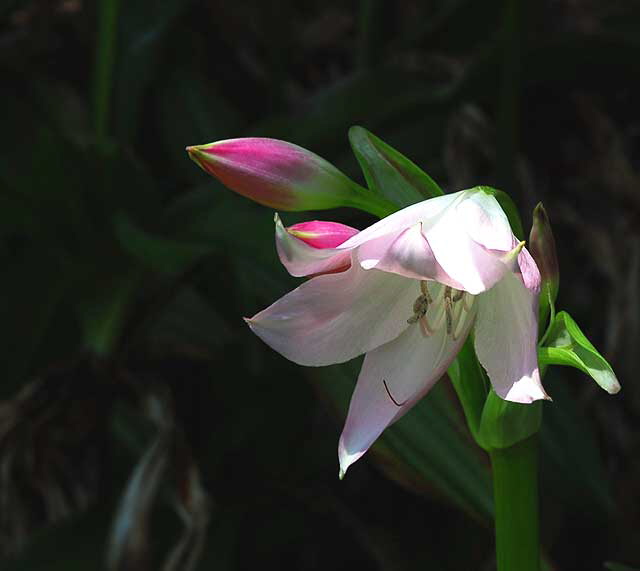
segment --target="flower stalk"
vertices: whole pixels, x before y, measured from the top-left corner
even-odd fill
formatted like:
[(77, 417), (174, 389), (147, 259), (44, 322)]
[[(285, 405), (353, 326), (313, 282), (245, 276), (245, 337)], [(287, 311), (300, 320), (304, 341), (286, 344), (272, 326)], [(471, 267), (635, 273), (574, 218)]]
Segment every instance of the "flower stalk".
[(494, 488), (495, 522), (497, 571), (540, 571), (539, 511), (538, 504), (538, 436), (535, 434), (529, 438), (507, 448), (490, 451)]

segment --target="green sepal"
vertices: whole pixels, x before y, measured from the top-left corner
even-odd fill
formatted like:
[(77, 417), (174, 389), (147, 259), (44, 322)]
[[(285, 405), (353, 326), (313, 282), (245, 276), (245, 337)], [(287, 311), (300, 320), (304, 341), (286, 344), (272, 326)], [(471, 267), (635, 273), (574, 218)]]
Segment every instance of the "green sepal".
[(504, 400), (497, 395), (493, 389), (489, 393), (484, 406), (476, 439), (478, 444), (487, 451), (503, 449), (508, 448), (536, 434), (540, 429), (542, 417), (542, 401), (536, 401), (530, 404), (516, 403)]
[(494, 197), (497, 201), (507, 217), (514, 235), (521, 241), (525, 239), (524, 236), (525, 236), (521, 219), (517, 208), (510, 196), (506, 192), (487, 186), (479, 186), (474, 188), (476, 188)]
[(606, 360), (589, 341), (576, 323), (567, 312), (561, 311), (556, 316), (543, 340), (543, 346), (538, 348), (538, 358), (540, 365), (561, 365), (574, 367), (589, 375), (598, 385), (611, 394), (617, 393), (620, 389), (620, 385), (612, 368)]
[(403, 207), (444, 194), (438, 185), (429, 176), (410, 160), (361, 126), (352, 126), (349, 131), (349, 138), (351, 146), (360, 165), (370, 190), (388, 199), (398, 206)]

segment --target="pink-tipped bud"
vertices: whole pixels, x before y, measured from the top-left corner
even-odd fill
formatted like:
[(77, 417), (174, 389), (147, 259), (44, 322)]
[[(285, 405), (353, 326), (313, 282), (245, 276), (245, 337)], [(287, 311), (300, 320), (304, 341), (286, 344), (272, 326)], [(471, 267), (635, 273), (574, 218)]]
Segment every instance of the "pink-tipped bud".
[(239, 138), (220, 141), (204, 145), (187, 147), (190, 157), (204, 170), (219, 180), (230, 189), (261, 204), (277, 209), (292, 211), (325, 209), (359, 204), (359, 187), (327, 161), (309, 151), (291, 143), (267, 138)]
[(301, 240), (313, 248), (321, 249), (337, 247), (360, 231), (347, 225), (334, 222), (320, 221), (309, 221), (295, 224), (287, 228), (287, 232), (293, 236)]
[(529, 239), (529, 250), (540, 272), (541, 288), (539, 299), (539, 322), (542, 333), (546, 327), (551, 305), (555, 304), (559, 288), (559, 266), (556, 251), (555, 242), (548, 217), (542, 203), (538, 203), (533, 212), (533, 221)]

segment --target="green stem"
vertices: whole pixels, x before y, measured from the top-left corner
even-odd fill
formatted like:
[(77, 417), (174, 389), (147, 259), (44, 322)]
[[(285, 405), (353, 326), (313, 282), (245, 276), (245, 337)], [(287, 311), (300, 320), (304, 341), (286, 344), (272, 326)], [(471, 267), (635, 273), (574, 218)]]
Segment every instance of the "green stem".
[(497, 571), (540, 571), (539, 521), (538, 502), (538, 443), (537, 434), (508, 448), (493, 450), (490, 454), (493, 472), (494, 488), (495, 518), (497, 565)]
[(112, 74), (115, 57), (117, 32), (119, 0), (100, 0), (98, 10), (98, 24), (93, 83), (93, 99), (94, 127), (97, 141), (99, 146), (103, 146), (106, 142), (112, 84)]

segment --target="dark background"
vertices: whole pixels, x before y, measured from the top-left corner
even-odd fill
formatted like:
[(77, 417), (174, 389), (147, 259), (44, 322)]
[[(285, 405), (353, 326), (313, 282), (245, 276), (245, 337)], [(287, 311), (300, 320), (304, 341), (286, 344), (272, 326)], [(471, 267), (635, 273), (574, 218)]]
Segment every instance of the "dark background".
[[(544, 382), (555, 403), (546, 403), (540, 462), (543, 548), (548, 567), (561, 570), (600, 570), (608, 560), (640, 566), (639, 311), (640, 4), (631, 0), (548, 0), (539, 2), (448, 0), (394, 2), (166, 0), (160, 1), (4, 0), (0, 2), (0, 466), (0, 562), (8, 570), (137, 569), (300, 569), (489, 570), (494, 567), (488, 458), (473, 445), (447, 379), (338, 482), (336, 444), (359, 363), (315, 370), (296, 367), (265, 347), (241, 322), (296, 285), (279, 264), (273, 244), (273, 212), (226, 190), (189, 161), (184, 146), (255, 134), (284, 139), (309, 148), (364, 183), (347, 141), (347, 128), (359, 123), (411, 158), (449, 191), (485, 183), (511, 192), (528, 229), (533, 206), (542, 199), (552, 221), (561, 269), (559, 307), (570, 312), (616, 370), (624, 390), (612, 398), (575, 370), (553, 369)], [(373, 221), (367, 214), (347, 210), (283, 215), (286, 224), (319, 216), (362, 228)]]

